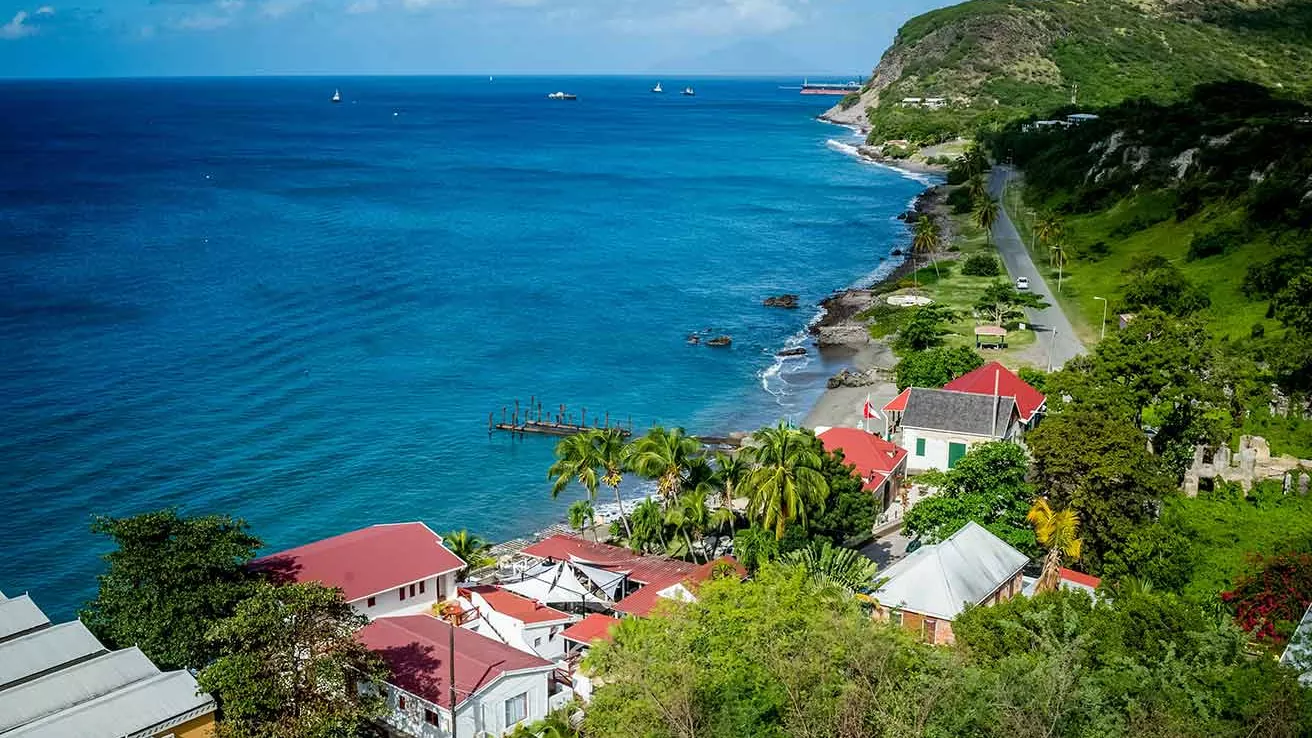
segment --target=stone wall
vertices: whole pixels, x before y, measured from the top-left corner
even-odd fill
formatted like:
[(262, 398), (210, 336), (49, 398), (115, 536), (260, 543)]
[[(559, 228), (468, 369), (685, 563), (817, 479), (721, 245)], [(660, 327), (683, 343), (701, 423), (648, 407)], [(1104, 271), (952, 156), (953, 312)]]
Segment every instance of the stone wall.
[(1190, 497), (1197, 496), (1201, 479), (1213, 480), (1217, 479), (1240, 484), (1246, 491), (1251, 489), (1256, 482), (1267, 480), (1279, 480), (1284, 483), (1286, 491), (1307, 494), (1312, 477), (1312, 460), (1303, 460), (1288, 456), (1272, 456), (1267, 441), (1263, 438), (1255, 436), (1241, 436), (1239, 452), (1233, 454), (1227, 444), (1214, 449), (1204, 446), (1196, 446), (1193, 463), (1184, 476), (1183, 489)]

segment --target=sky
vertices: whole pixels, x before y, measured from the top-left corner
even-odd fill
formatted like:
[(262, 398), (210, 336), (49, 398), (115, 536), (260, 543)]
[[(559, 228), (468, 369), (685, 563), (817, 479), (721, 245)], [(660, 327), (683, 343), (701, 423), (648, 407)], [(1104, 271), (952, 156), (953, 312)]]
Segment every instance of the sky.
[(905, 19), (956, 0), (0, 0), (0, 78), (91, 77), (385, 74), (637, 74), (665, 71), (719, 74), (828, 74), (840, 79), (867, 75)]

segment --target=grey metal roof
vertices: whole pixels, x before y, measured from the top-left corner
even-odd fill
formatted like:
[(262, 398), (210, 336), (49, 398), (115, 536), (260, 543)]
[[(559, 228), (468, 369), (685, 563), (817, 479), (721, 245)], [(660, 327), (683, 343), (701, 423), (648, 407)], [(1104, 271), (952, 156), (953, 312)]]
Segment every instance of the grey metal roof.
[(157, 676), (160, 672), (140, 650), (135, 647), (105, 654), (0, 692), (0, 734), (30, 722), (99, 697), (136, 682)]
[(1014, 398), (936, 389), (911, 388), (902, 420), (903, 427), (954, 432), (986, 437), (1001, 438), (1006, 437), (1016, 411)]
[(977, 605), (1022, 570), (1030, 559), (978, 524), (970, 522), (960, 530), (944, 541), (919, 548), (878, 575), (888, 581), (872, 595), (882, 605), (889, 608), (899, 608), (950, 621), (961, 613), (967, 603)]
[(46, 628), (0, 644), (0, 691), (20, 681), (39, 677), (44, 673), (107, 651), (104, 647), (79, 620)]
[(206, 694), (199, 694), (195, 679), (185, 671), (163, 673), (24, 725), (4, 734), (5, 738), (132, 738), (151, 735), (214, 710), (214, 700)]
[(1291, 637), (1290, 642), (1280, 658), (1280, 662), (1295, 669), (1299, 672), (1299, 682), (1306, 687), (1312, 687), (1312, 606), (1309, 607)]
[(0, 643), (32, 630), (49, 625), (50, 621), (28, 595), (25, 594), (11, 599), (0, 598)]

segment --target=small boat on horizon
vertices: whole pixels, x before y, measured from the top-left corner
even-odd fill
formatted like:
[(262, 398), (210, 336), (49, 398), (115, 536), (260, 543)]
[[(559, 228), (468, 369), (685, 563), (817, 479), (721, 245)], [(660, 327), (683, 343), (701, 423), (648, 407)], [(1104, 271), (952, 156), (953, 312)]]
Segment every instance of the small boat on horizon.
[(555, 92), (548, 95), (548, 99), (557, 100), (577, 100), (577, 95), (571, 93), (561, 92)]
[(335, 90), (331, 98), (331, 103), (340, 103), (342, 98), (341, 99), (340, 90)]
[(657, 82), (655, 86), (652, 90), (653, 93), (663, 93), (664, 91), (661, 83)]
[(689, 86), (684, 89), (681, 94), (685, 96), (695, 96), (695, 92), (693, 88)]

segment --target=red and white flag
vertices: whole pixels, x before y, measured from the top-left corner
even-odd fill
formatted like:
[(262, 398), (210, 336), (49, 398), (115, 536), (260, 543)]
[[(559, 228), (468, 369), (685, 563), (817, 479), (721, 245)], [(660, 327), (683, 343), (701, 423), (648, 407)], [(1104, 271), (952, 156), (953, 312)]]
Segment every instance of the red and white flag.
[(868, 394), (867, 398), (863, 406), (863, 418), (870, 419), (880, 417), (879, 413), (875, 409)]

